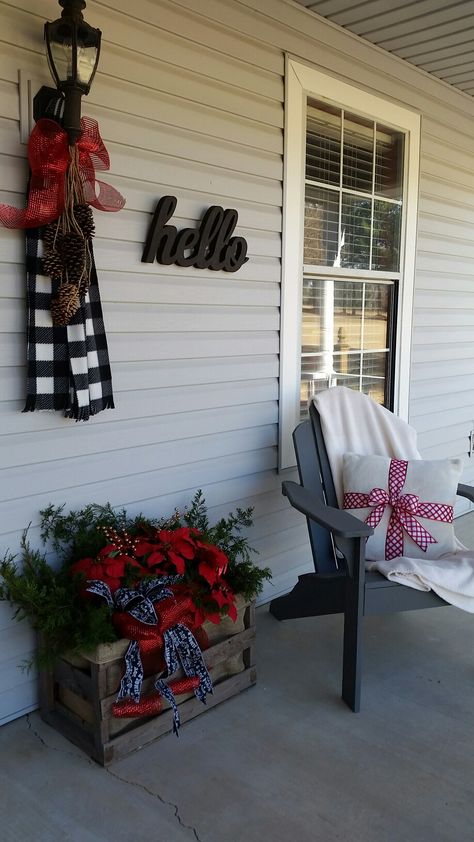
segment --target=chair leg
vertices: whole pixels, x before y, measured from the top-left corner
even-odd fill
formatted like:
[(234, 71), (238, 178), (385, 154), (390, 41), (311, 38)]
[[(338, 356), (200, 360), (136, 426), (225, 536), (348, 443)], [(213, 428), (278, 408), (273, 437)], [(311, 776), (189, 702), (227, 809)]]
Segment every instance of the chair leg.
[(342, 698), (353, 712), (359, 712), (360, 708), (362, 664), (363, 601), (364, 591), (355, 580), (348, 577), (346, 584), (346, 605), (344, 615), (343, 669), (342, 692)]

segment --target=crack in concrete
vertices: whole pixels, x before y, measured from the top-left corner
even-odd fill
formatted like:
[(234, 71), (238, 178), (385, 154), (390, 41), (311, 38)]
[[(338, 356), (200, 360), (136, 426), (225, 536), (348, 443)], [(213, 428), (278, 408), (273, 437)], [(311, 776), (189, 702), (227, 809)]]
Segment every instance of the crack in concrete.
[(76, 752), (53, 746), (47, 743), (41, 735), (33, 726), (30, 718), (30, 714), (26, 714), (26, 720), (28, 729), (39, 741), (43, 746), (49, 750), (86, 761), (88, 765), (96, 765), (92, 759), (86, 757), (83, 752)]
[[(127, 785), (140, 789), (149, 795), (155, 798), (165, 806), (170, 807), (174, 810), (174, 815), (180, 825), (183, 829), (192, 831), (196, 842), (204, 842), (193, 825), (187, 825), (182, 819), (180, 814), (178, 805), (164, 798), (158, 793), (150, 789), (145, 785), (125, 778), (114, 772), (109, 768), (103, 766), (102, 771), (108, 774), (119, 781)], [(30, 718), (30, 714), (26, 714), (26, 720), (28, 729), (46, 749), (80, 759), (97, 768), (97, 764), (81, 752), (75, 752), (60, 748), (55, 747), (47, 743), (38, 731), (34, 728)]]
[(113, 777), (126, 784), (142, 790), (151, 796), (159, 800), (163, 805), (171, 807), (174, 809), (174, 815), (182, 829), (190, 830), (193, 832), (196, 842), (203, 842), (196, 829), (194, 826), (186, 824), (181, 818), (178, 805), (164, 798), (158, 793), (148, 788), (146, 785), (133, 781), (127, 779), (114, 772), (109, 767), (104, 770)]

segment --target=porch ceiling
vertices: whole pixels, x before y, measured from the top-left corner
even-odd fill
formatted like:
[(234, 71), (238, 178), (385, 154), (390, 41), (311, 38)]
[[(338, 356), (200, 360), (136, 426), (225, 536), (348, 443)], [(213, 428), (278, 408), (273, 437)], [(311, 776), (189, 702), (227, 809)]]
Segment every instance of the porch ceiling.
[(295, 0), (303, 6), (415, 65), (470, 95), (474, 95), (474, 0), (410, 0), (360, 0), (355, 3), (351, 0)]

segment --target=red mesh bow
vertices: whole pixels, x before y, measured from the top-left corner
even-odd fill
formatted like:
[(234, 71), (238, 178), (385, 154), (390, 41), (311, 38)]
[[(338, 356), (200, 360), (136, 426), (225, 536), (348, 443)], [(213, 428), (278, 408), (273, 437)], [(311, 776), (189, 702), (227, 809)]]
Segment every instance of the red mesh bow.
[[(27, 209), (19, 209), (0, 203), (0, 223), (9, 228), (22, 228), (37, 227), (51, 223), (59, 217), (64, 210), (66, 198), (66, 174), (71, 160), (67, 133), (53, 120), (41, 118), (35, 126), (30, 136), (28, 147), (28, 156), (31, 174)], [(125, 201), (122, 195), (114, 188), (96, 179), (94, 172), (108, 170), (110, 165), (109, 156), (99, 133), (97, 121), (84, 116), (81, 120), (82, 135), (77, 142), (78, 166), (85, 201), (97, 209), (104, 211), (118, 211), (124, 206)]]
[(401, 494), (406, 478), (408, 461), (392, 459), (390, 463), (388, 482), (388, 492), (381, 488), (375, 488), (368, 494), (357, 492), (349, 492), (344, 495), (343, 508), (347, 509), (375, 507), (365, 520), (368, 525), (374, 528), (379, 524), (387, 505), (391, 506), (392, 510), (387, 530), (385, 546), (385, 558), (389, 560), (403, 555), (403, 529), (425, 553), (429, 544), (437, 543), (436, 539), (420, 524), (415, 515), (437, 521), (450, 523), (453, 519), (453, 506), (445, 504), (421, 502), (418, 496), (413, 494)]

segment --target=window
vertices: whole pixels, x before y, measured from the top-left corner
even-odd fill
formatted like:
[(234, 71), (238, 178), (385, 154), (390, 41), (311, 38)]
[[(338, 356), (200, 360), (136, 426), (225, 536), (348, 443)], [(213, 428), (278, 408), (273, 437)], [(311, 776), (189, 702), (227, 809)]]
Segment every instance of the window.
[(287, 67), (286, 135), (285, 147), (285, 220), (283, 257), (280, 463), (282, 468), (295, 464), (290, 433), (300, 418), (306, 417), (309, 403), (318, 391), (335, 385), (344, 385), (364, 392), (406, 418), (408, 406), (408, 388), (418, 177), (419, 115), (289, 60)]

